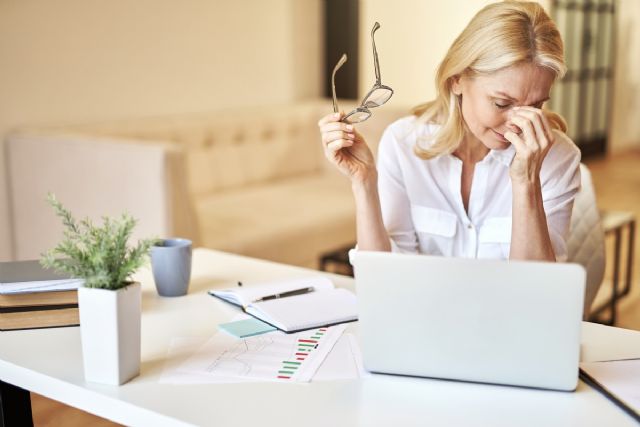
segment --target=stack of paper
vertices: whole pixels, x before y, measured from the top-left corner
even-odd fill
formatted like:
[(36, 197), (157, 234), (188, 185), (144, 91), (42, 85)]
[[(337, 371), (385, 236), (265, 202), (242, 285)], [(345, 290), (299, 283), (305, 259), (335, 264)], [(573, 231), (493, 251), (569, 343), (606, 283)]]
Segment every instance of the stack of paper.
[(23, 293), (48, 292), (51, 291), (58, 291), (73, 290), (81, 287), (83, 283), (83, 279), (70, 279), (68, 280), (38, 281), (32, 282), (25, 282), (3, 283), (0, 287), (0, 294), (6, 294), (4, 295)]
[(44, 269), (36, 259), (32, 261), (6, 262), (0, 263), (0, 330), (8, 330), (66, 326), (78, 325), (79, 321), (77, 294), (76, 289), (82, 285), (84, 281), (57, 274), (52, 271)]
[(28, 261), (6, 262), (0, 263), (0, 295), (8, 295), (13, 294), (72, 290), (82, 286), (84, 280), (61, 275), (43, 268), (37, 260), (32, 260)]

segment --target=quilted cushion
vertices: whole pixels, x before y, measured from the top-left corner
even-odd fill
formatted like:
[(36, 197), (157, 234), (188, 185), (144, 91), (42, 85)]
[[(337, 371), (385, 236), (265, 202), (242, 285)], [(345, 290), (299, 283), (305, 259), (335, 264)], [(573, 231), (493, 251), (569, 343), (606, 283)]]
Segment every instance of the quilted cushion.
[(568, 249), (568, 261), (578, 263), (585, 267), (587, 274), (587, 279), (585, 299), (585, 316), (587, 315), (603, 279), (605, 266), (605, 254), (604, 233), (598, 208), (590, 172), (585, 165), (581, 163), (581, 189), (576, 196), (572, 212), (569, 238), (567, 243)]

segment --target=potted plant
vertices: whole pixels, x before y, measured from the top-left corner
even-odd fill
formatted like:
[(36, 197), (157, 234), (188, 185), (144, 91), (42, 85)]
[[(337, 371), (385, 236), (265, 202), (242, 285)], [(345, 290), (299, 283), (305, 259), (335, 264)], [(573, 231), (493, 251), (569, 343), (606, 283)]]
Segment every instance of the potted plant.
[(95, 225), (87, 218), (77, 222), (71, 213), (50, 193), (47, 200), (62, 220), (64, 227), (64, 237), (58, 245), (43, 255), (41, 261), (43, 266), (84, 279), (84, 285), (78, 289), (79, 315), (85, 379), (92, 382), (119, 385), (138, 375), (140, 366), (141, 296), (140, 283), (131, 281), (130, 276), (146, 262), (153, 239), (140, 240), (133, 248), (127, 244), (136, 222), (131, 216), (125, 213), (119, 218), (102, 217), (102, 226)]

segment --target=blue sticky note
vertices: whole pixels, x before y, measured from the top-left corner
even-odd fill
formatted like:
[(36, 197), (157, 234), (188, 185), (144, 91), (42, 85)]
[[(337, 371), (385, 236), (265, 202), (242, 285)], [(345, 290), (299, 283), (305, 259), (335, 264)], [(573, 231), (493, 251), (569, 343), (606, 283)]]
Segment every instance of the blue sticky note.
[(251, 318), (217, 325), (218, 328), (237, 338), (244, 338), (262, 334), (276, 330), (276, 328), (255, 318)]

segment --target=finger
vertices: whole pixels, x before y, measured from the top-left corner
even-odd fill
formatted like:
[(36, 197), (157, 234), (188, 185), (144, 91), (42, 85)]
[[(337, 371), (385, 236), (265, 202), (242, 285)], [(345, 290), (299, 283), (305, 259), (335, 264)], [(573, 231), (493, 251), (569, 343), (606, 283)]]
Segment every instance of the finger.
[(320, 127), (328, 123), (333, 122), (339, 122), (343, 114), (342, 112), (337, 112), (339, 113), (332, 113), (325, 116), (321, 118), (318, 122), (318, 126)]
[(353, 132), (354, 128), (353, 125), (338, 121), (334, 122), (329, 122), (319, 127), (321, 132), (322, 133), (334, 131)]
[(533, 152), (529, 145), (526, 144), (523, 138), (519, 135), (512, 131), (507, 131), (504, 135), (505, 139), (512, 143), (514, 147), (516, 152), (516, 156), (522, 159), (529, 159), (533, 156)]
[(334, 141), (345, 139), (346, 140), (354, 140), (355, 136), (353, 133), (345, 132), (339, 130), (337, 131), (328, 132), (322, 134), (322, 141), (326, 146)]
[(327, 145), (327, 150), (330, 154), (334, 154), (338, 151), (344, 148), (350, 147), (354, 144), (352, 140), (339, 139), (341, 140), (337, 140), (333, 141)]
[(366, 144), (366, 143), (363, 136), (354, 128), (354, 130), (350, 132), (354, 134), (354, 141), (357, 142), (362, 142)]
[(526, 118), (532, 125), (535, 131), (536, 139), (540, 147), (544, 151), (550, 144), (549, 137), (544, 127), (542, 120), (542, 113), (540, 110), (530, 109), (518, 109), (516, 113), (517, 114)]
[(540, 113), (541, 120), (546, 134), (549, 141), (549, 145), (553, 145), (555, 141), (555, 135), (552, 127), (544, 111), (541, 110)]
[(515, 148), (517, 153), (525, 154), (528, 155), (530, 149), (521, 136), (512, 131), (508, 131), (504, 133), (505, 140), (506, 138)]
[(514, 124), (518, 126), (522, 131), (523, 140), (531, 149), (536, 150), (540, 150), (540, 144), (534, 128), (530, 120), (529, 119), (515, 113), (511, 120)]
[(555, 135), (553, 131), (553, 128), (550, 123), (544, 110), (531, 107), (519, 107), (525, 110), (536, 112), (539, 116), (548, 139), (552, 144), (555, 140)]
[(532, 122), (535, 117), (534, 126), (536, 123), (541, 127), (542, 131), (549, 141), (553, 141), (553, 135), (552, 128), (548, 120), (546, 115), (543, 110), (532, 107), (516, 107), (515, 110), (524, 114), (532, 120)]

